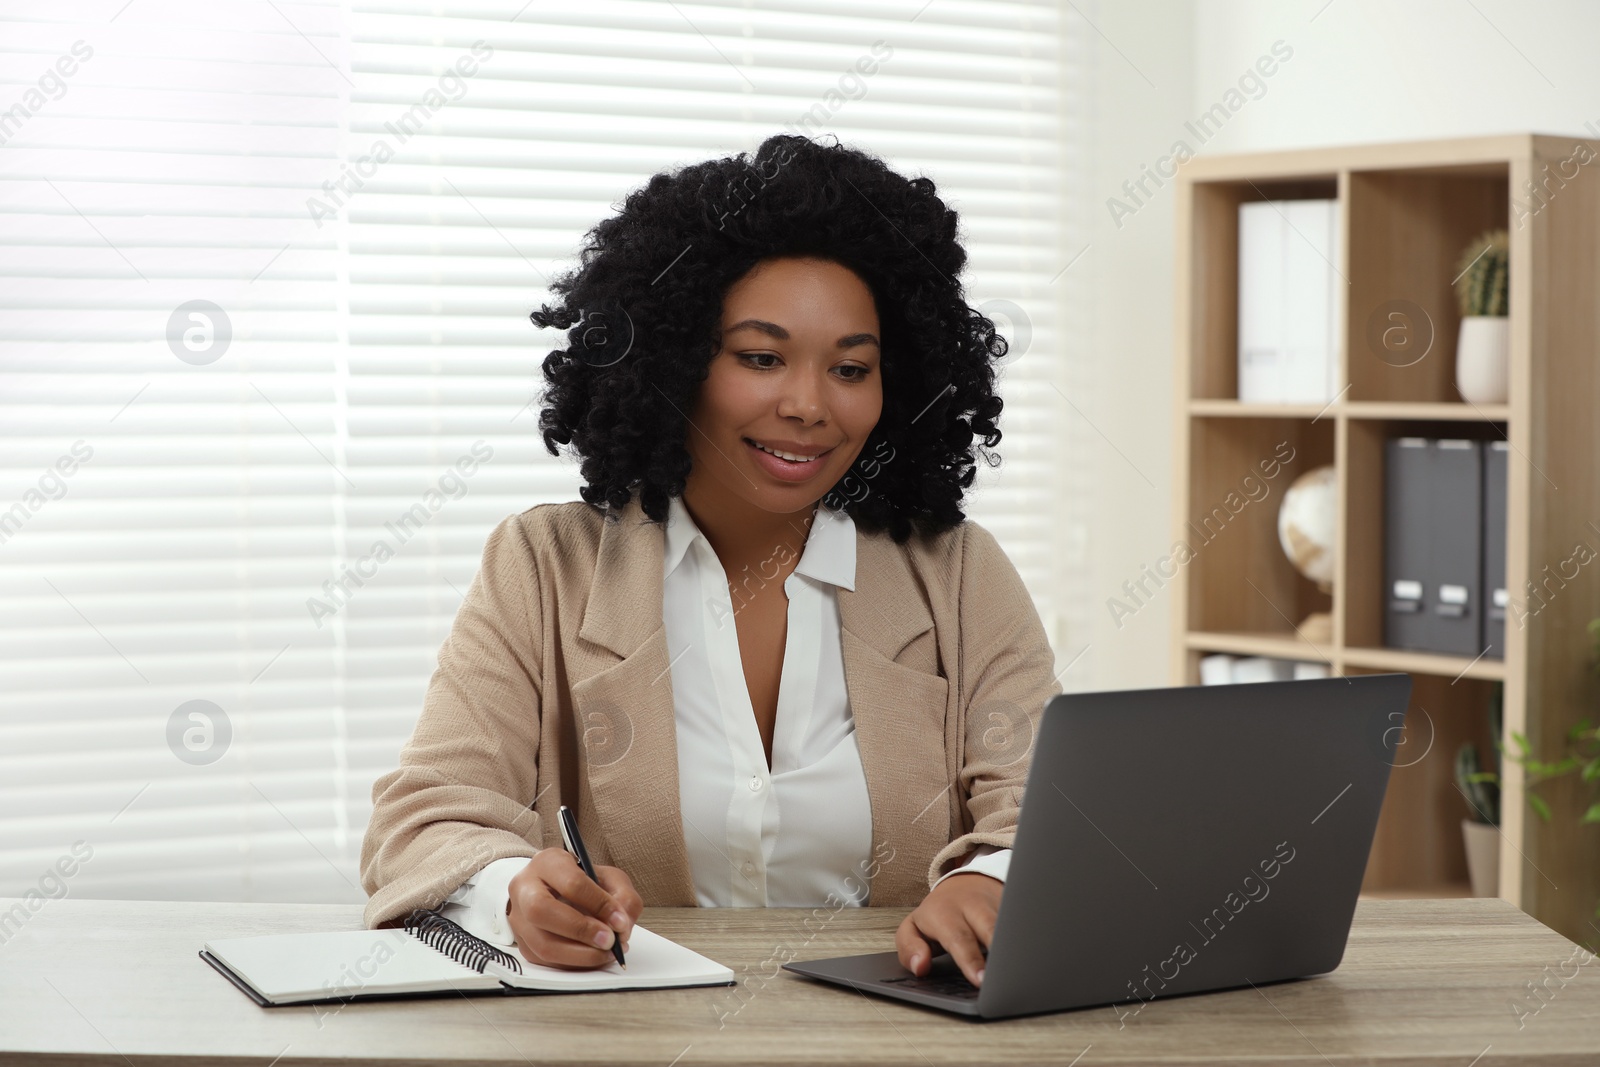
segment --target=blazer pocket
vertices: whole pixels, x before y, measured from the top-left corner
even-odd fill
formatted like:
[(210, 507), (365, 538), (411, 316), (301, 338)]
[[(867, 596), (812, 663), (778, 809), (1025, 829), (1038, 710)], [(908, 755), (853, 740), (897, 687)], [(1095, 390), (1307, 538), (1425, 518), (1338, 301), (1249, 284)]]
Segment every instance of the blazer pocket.
[(948, 707), (950, 688), (947, 679), (885, 660), (873, 686), (863, 686), (861, 699), (851, 698), (864, 760), (874, 757), (896, 797), (900, 798), (908, 818), (915, 818), (917, 828), (932, 827), (939, 847), (946, 842), (947, 818), (933, 815), (946, 807), (933, 802), (954, 782), (949, 748)]

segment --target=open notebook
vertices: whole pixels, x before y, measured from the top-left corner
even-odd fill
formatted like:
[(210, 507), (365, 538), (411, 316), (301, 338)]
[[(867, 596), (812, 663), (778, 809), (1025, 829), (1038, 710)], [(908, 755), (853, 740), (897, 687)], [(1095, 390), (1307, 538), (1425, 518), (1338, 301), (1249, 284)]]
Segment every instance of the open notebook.
[(208, 941), (200, 956), (263, 1007), (328, 1001), (460, 992), (557, 993), (734, 984), (734, 971), (636, 924), (630, 936), (625, 972), (612, 960), (594, 970), (576, 971), (542, 966), (488, 944), (432, 910), (414, 914), (404, 928), (230, 938)]

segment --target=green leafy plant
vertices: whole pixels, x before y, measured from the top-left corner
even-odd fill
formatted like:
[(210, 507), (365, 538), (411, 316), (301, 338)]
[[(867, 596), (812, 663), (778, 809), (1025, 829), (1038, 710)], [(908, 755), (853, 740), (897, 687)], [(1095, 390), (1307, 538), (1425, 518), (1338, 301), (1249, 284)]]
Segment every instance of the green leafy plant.
[(1461, 254), (1456, 266), (1458, 276), (1454, 282), (1461, 314), (1465, 316), (1506, 316), (1508, 312), (1509, 244), (1507, 230), (1500, 229), (1483, 232)]
[[(1584, 719), (1570, 729), (1567, 735), (1567, 752), (1559, 761), (1542, 761), (1532, 757), (1526, 737), (1515, 732), (1510, 736), (1520, 751), (1512, 757), (1524, 766), (1527, 773), (1527, 796), (1530, 807), (1547, 823), (1553, 815), (1548, 803), (1531, 789), (1545, 781), (1578, 772), (1584, 781), (1590, 783), (1600, 782), (1600, 731), (1590, 719)], [(1579, 820), (1584, 823), (1600, 823), (1600, 800), (1590, 804)]]
[[(1585, 718), (1569, 729), (1565, 739), (1565, 751), (1561, 758), (1551, 761), (1540, 760), (1533, 756), (1528, 740), (1524, 735), (1514, 731), (1510, 736), (1518, 751), (1510, 756), (1523, 766), (1527, 774), (1526, 793), (1530, 807), (1547, 823), (1552, 814), (1548, 803), (1532, 790), (1543, 782), (1577, 772), (1585, 783), (1600, 784), (1600, 730), (1591, 719)], [(1600, 674), (1600, 618), (1588, 623), (1588, 631), (1596, 652), (1596, 672)], [(1600, 799), (1590, 803), (1579, 821), (1585, 823), (1600, 823)]]

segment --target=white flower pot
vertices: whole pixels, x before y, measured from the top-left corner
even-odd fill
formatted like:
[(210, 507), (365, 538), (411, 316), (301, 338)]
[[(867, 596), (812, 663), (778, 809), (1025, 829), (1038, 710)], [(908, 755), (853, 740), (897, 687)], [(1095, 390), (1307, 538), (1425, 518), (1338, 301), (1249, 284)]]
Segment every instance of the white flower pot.
[(1460, 321), (1456, 361), (1456, 385), (1464, 399), (1475, 404), (1504, 404), (1509, 398), (1509, 318), (1505, 316), (1467, 316)]
[(1498, 897), (1500, 833), (1496, 826), (1467, 819), (1462, 819), (1462, 828), (1472, 893), (1476, 897)]

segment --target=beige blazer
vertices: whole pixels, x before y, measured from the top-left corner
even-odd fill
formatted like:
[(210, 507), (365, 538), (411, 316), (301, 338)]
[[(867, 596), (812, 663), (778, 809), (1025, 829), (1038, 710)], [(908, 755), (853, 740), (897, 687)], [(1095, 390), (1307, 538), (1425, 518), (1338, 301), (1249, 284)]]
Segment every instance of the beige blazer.
[[(500, 522), (488, 538), (481, 566), (441, 648), (419, 719), (395, 769), (378, 778), (360, 860), (368, 926), (392, 925), (418, 906), (434, 907), (483, 864), (561, 845), (557, 807), (571, 806), (594, 863), (623, 868), (648, 906), (695, 906), (680, 809), (674, 707), (663, 618), (663, 528), (645, 517), (636, 494), (614, 523), (588, 503), (543, 504)], [(837, 589), (845, 678), (870, 800), (874, 860), (863, 872), (873, 906), (915, 906), (938, 878), (982, 843), (1010, 847), (1043, 703), (1058, 691), (1052, 649), (1019, 574), (988, 531), (970, 520), (936, 537), (897, 545), (887, 534), (858, 532), (856, 589)]]

